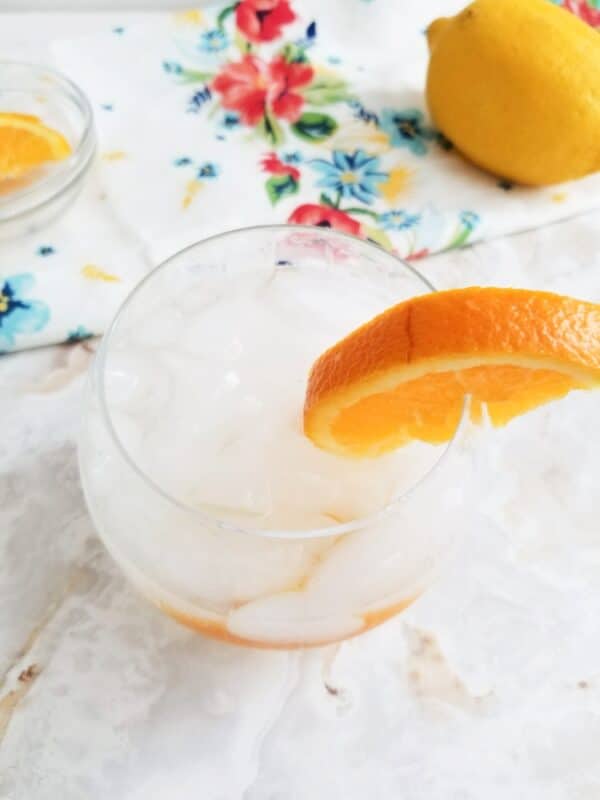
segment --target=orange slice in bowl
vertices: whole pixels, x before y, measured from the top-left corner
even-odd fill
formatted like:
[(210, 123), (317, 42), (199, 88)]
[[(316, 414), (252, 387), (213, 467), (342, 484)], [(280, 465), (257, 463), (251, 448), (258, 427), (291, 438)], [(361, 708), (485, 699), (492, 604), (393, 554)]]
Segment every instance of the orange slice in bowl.
[(31, 115), (4, 112), (0, 112), (0, 179), (14, 179), (47, 162), (61, 160), (71, 155), (71, 147), (62, 134), (44, 125), (39, 118)]
[(471, 417), (478, 422), (485, 405), (493, 425), (503, 425), (516, 416), (574, 390), (600, 387), (600, 305), (544, 292), (513, 289), (471, 287), (419, 296), (393, 307), (357, 329), (323, 354), (314, 364), (308, 382), (304, 412), (304, 433), (320, 448), (346, 456), (375, 457), (415, 439), (433, 443), (448, 441), (457, 428), (466, 395), (471, 395)]

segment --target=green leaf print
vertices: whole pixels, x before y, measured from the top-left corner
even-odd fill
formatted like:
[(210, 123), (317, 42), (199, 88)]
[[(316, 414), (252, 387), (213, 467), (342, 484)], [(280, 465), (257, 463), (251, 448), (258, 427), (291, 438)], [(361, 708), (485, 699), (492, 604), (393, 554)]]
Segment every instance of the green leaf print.
[(348, 90), (346, 81), (337, 77), (330, 77), (322, 76), (315, 79), (303, 92), (306, 102), (315, 106), (321, 106), (349, 100), (351, 96)]
[(293, 132), (300, 138), (312, 142), (320, 142), (326, 140), (336, 131), (338, 126), (336, 122), (331, 116), (317, 112), (305, 112), (291, 127)]
[(224, 30), (224, 24), (226, 20), (235, 10), (237, 4), (234, 4), (223, 9), (218, 15), (216, 20), (217, 26), (220, 30)]
[(371, 217), (374, 221), (378, 222), (379, 215), (374, 211), (370, 209), (359, 207), (352, 207), (343, 209), (345, 213), (352, 215), (358, 214), (361, 215), (365, 215)]
[(287, 63), (306, 63), (308, 60), (304, 48), (294, 43), (290, 42), (285, 44), (281, 51), (281, 55)]
[(366, 234), (367, 238), (371, 241), (387, 250), (393, 250), (393, 244), (388, 235), (382, 230), (376, 227), (364, 226), (363, 230)]
[(275, 205), (282, 199), (287, 196), (297, 193), (299, 189), (298, 182), (290, 175), (282, 175), (278, 176), (273, 176), (266, 181), (265, 187), (272, 204)]
[(278, 121), (267, 112), (257, 126), (257, 131), (274, 146), (280, 145), (284, 140), (284, 133)]
[(234, 43), (241, 55), (244, 56), (252, 52), (252, 43), (249, 41), (236, 29), (234, 36)]
[(183, 68), (178, 77), (180, 83), (194, 83), (199, 82), (203, 83), (210, 82), (213, 78), (215, 74), (208, 72), (204, 72)]
[(453, 238), (449, 243), (445, 249), (450, 249), (457, 248), (465, 244), (469, 238), (473, 230), (467, 227), (463, 227)]

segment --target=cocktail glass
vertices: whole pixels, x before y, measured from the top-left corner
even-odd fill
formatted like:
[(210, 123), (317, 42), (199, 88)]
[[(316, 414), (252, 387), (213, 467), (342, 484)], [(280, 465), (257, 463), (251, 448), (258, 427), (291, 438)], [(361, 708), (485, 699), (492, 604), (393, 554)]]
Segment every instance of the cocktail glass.
[(328, 346), (390, 305), (434, 289), (414, 268), (372, 244), (329, 229), (294, 226), (270, 226), (232, 231), (189, 246), (154, 270), (128, 297), (103, 340), (89, 374), (80, 449), (81, 478), (93, 520), (107, 548), (135, 586), (163, 611), (197, 631), (239, 644), (272, 648), (317, 646), (359, 634), (404, 610), (429, 586), (464, 526), (470, 456), (465, 435), (466, 413), (451, 443), (436, 446), (416, 441), (379, 459), (347, 459), (319, 450), (302, 433), (302, 403), (310, 365)]

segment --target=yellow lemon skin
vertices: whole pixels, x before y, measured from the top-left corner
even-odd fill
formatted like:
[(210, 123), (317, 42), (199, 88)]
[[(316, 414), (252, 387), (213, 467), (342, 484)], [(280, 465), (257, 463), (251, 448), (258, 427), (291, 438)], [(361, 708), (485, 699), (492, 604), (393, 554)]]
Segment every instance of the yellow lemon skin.
[(427, 29), (430, 54), (426, 91), (429, 108), (435, 124), (465, 156), (479, 166), (501, 177), (526, 185), (548, 185), (578, 178), (600, 170), (600, 33), (568, 12), (546, 0), (476, 0), (453, 18), (438, 18)]

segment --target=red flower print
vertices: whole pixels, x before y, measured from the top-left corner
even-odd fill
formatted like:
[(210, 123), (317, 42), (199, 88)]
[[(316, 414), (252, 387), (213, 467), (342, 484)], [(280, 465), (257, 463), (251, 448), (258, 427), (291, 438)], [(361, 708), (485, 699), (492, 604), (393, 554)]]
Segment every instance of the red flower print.
[(303, 63), (290, 63), (280, 56), (272, 60), (268, 68), (271, 81), (269, 92), (270, 104), (276, 116), (285, 119), (290, 122), (295, 122), (300, 115), (304, 99), (302, 95), (292, 90), (309, 84), (313, 77), (313, 69), (310, 65)]
[(288, 219), (288, 223), (309, 225), (333, 228), (352, 235), (365, 238), (364, 237), (360, 224), (346, 213), (328, 206), (315, 204), (303, 204), (294, 210)]
[(281, 161), (275, 153), (269, 153), (262, 158), (261, 163), (263, 171), (275, 175), (290, 175), (297, 183), (300, 179), (301, 174), (298, 169)]
[(293, 90), (310, 83), (314, 72), (310, 65), (298, 63), (288, 63), (280, 56), (267, 63), (252, 55), (247, 55), (240, 61), (227, 64), (214, 80), (211, 88), (221, 94), (221, 103), (225, 108), (238, 111), (243, 122), (252, 126), (258, 123), (269, 109), (276, 115), (290, 122), (297, 121), (304, 101), (303, 96)]
[(595, 8), (590, 5), (584, 0), (563, 0), (563, 7), (593, 27), (600, 27), (600, 9)]
[(425, 257), (429, 255), (430, 252), (428, 248), (424, 248), (409, 254), (405, 258), (405, 260), (408, 261), (418, 260)]
[(250, 55), (246, 55), (240, 62), (228, 63), (212, 82), (212, 89), (222, 95), (221, 102), (225, 108), (238, 111), (243, 122), (249, 125), (254, 125), (264, 116), (267, 93), (266, 89), (265, 72), (263, 62)]
[(282, 27), (294, 21), (296, 17), (287, 0), (243, 0), (236, 6), (236, 25), (248, 40), (255, 43), (271, 41), (280, 36)]

